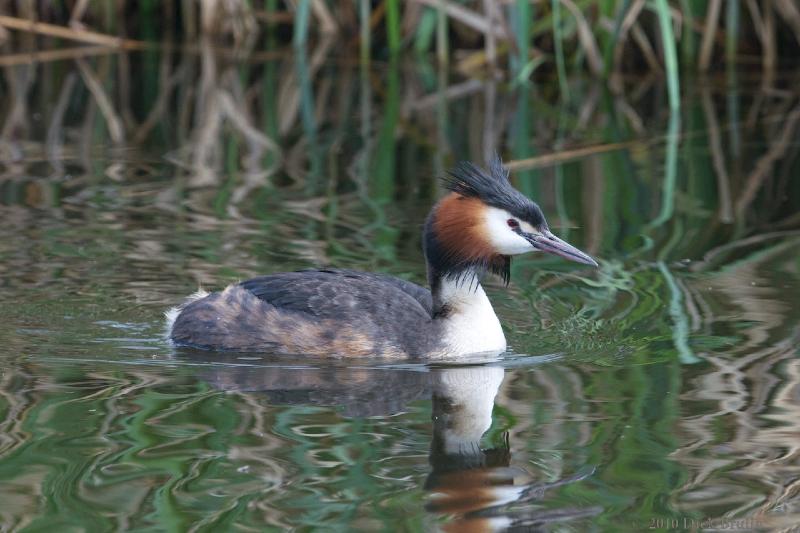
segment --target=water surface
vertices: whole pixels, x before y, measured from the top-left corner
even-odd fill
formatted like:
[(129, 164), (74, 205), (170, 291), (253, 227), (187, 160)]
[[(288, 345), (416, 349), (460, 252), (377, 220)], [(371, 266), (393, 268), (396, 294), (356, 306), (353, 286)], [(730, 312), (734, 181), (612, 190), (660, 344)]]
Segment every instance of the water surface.
[[(800, 363), (798, 359), (800, 276), (799, 101), (789, 81), (764, 89), (743, 75), (733, 83), (687, 82), (680, 114), (670, 116), (659, 80), (633, 80), (616, 94), (590, 80), (574, 79), (569, 102), (559, 101), (556, 84), (513, 86), (440, 73), (425, 63), (353, 68), (324, 50), (273, 60), (238, 60), (208, 50), (192, 55), (147, 52), (5, 67), (0, 85), (0, 295), (0, 522), (3, 530), (215, 530), (309, 529), (410, 530), (527, 527), (555, 531), (613, 531), (725, 527), (771, 530), (800, 524)], [(211, 290), (256, 274), (327, 265), (385, 272), (424, 283), (419, 234), (424, 216), (442, 190), (435, 177), (459, 159), (483, 161), (496, 150), (515, 165), (514, 184), (541, 204), (554, 230), (601, 261), (597, 271), (551, 258), (525, 258), (514, 262), (509, 289), (490, 279), (487, 289), (506, 328), (511, 351), (497, 360), (458, 365), (221, 355), (173, 350), (163, 339), (162, 312), (201, 286)], [(548, 159), (556, 151), (574, 155)]]

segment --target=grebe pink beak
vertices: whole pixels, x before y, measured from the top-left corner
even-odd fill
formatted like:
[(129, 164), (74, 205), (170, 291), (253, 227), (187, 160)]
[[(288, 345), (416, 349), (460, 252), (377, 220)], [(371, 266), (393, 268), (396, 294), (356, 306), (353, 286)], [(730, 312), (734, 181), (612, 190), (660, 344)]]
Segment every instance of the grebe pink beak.
[(525, 237), (535, 248), (541, 251), (559, 256), (565, 259), (580, 263), (597, 267), (598, 263), (593, 258), (561, 239), (552, 234), (550, 231), (546, 229), (540, 233), (530, 233), (522, 232), (521, 235)]

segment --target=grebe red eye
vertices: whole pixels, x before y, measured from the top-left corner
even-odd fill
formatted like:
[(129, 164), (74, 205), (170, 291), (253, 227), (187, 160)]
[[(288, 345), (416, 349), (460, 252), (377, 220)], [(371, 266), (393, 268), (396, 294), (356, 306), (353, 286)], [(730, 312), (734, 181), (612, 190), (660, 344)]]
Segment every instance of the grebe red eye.
[(517, 220), (513, 219), (508, 219), (507, 222), (508, 226), (513, 229), (519, 228), (519, 223)]

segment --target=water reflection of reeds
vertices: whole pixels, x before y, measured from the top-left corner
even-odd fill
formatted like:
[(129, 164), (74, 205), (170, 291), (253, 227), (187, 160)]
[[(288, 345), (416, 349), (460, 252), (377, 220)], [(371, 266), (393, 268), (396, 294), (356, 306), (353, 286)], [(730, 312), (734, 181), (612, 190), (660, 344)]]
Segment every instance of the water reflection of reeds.
[[(367, 79), (378, 91), (358, 89), (355, 76), (331, 76), (320, 68), (330, 48), (326, 41), (306, 58), (301, 52), (295, 60), (260, 62), (244, 66), (218, 55), (205, 43), (199, 56), (141, 53), (131, 60), (126, 52), (93, 61), (78, 59), (76, 69), (66, 75), (55, 73), (53, 65), (6, 67), (9, 97), (2, 134), (6, 170), (47, 160), (62, 177), (65, 165), (91, 169), (89, 142), (107, 138), (124, 153), (136, 153), (166, 141), (170, 159), (189, 187), (229, 184), (225, 203), (235, 205), (278, 174), (299, 184), (317, 182), (337, 167), (358, 172), (376, 187), (393, 176), (395, 143), (388, 144), (387, 132), (403, 131), (426, 151), (442, 152), (447, 161), (466, 156), (481, 159), (499, 145), (520, 146), (512, 150), (525, 160), (509, 162), (520, 172), (523, 188), (540, 177), (546, 180), (539, 197), (554, 204), (550, 171), (529, 170), (555, 166), (560, 176), (555, 196), (575, 201), (565, 182), (574, 181), (573, 157), (587, 158), (579, 174), (600, 174), (600, 169), (585, 168), (598, 160), (592, 154), (609, 154), (604, 174), (611, 170), (657, 172), (661, 141), (657, 134), (641, 139), (642, 131), (656, 131), (664, 116), (643, 119), (657, 103), (658, 93), (643, 91), (639, 97), (623, 93), (606, 102), (586, 97), (582, 109), (554, 113), (546, 96), (538, 96), (531, 106), (529, 91), (519, 90), (513, 100), (499, 97), (494, 83), (471, 80), (442, 87), (423, 70), (403, 67), (404, 84), (378, 71), (366, 72)], [(742, 213), (765, 187), (791, 187), (785, 178), (776, 181), (773, 176), (787, 175), (795, 112), (773, 127), (794, 100), (791, 92), (769, 97), (771, 106), (757, 90), (747, 115), (766, 128), (742, 127), (741, 116), (718, 118), (708, 91), (704, 91), (702, 110), (688, 109), (681, 143), (688, 167), (706, 167), (712, 161), (718, 183), (703, 200), (715, 202), (719, 192), (721, 222), (730, 223), (733, 208)], [(725, 169), (725, 162), (742, 163), (741, 154), (723, 154), (720, 125), (735, 139), (747, 134), (760, 145), (768, 146), (753, 168)], [(476, 109), (463, 117), (451, 114), (452, 125), (444, 125), (428, 110), (442, 98), (446, 106), (463, 100), (455, 109)], [(337, 146), (357, 147), (359, 142), (373, 153), (355, 152), (352, 162), (325, 163), (325, 154)], [(520, 110), (536, 117), (533, 142), (515, 118)], [(55, 102), (53, 108), (32, 113), (27, 109), (34, 89), (39, 97)], [(47, 145), (26, 144), (25, 139), (40, 130), (47, 119)], [(49, 95), (33, 82), (37, 68), (48, 81)], [(408, 102), (397, 116), (385, 113), (396, 101)], [(113, 177), (131, 171), (123, 164), (105, 171)], [(379, 117), (358, 116), (355, 109), (381, 111)], [(527, 157), (556, 145), (561, 153)], [(463, 140), (451, 139), (454, 128), (463, 128)], [(586, 181), (589, 186), (603, 186), (602, 176)], [(378, 98), (378, 104), (365, 107), (357, 101)], [(443, 138), (448, 141), (435, 146), (425, 139)], [(603, 229), (595, 213), (592, 231)], [(360, 130), (368, 137), (355, 139), (351, 132)], [(610, 186), (628, 185), (619, 177)], [(607, 117), (615, 117), (610, 127), (604, 126)], [(137, 78), (137, 91), (130, 88), (132, 79)], [(596, 87), (587, 87), (589, 94), (597, 94)], [(587, 198), (603, 198), (602, 191)], [(113, 79), (120, 80), (111, 94)], [(651, 168), (637, 164), (649, 160)], [(360, 122), (368, 128), (353, 128)], [(338, 72), (352, 72), (344, 66)]]
[[(702, 318), (711, 329), (731, 327), (733, 322), (742, 326), (728, 333), (736, 339), (725, 346), (702, 356), (712, 367), (696, 379), (697, 383), (682, 394), (683, 400), (713, 407), (683, 420), (682, 429), (690, 439), (686, 446), (676, 450), (675, 455), (682, 463), (695, 466), (696, 472), (682, 489), (685, 495), (682, 499), (689, 506), (697, 499), (693, 494), (702, 495), (704, 505), (717, 501), (719, 505), (738, 505), (728, 512), (730, 516), (756, 513), (770, 527), (788, 527), (796, 518), (795, 487), (798, 426), (798, 385), (796, 365), (798, 331), (794, 314), (778, 294), (783, 290), (758, 271), (769, 272), (768, 266), (777, 263), (780, 269), (786, 265), (783, 252), (796, 245), (795, 239), (735, 261), (713, 276), (704, 276), (696, 281), (707, 308), (726, 309), (721, 316), (710, 313)], [(764, 499), (754, 499), (734, 489), (742, 477), (765, 487)], [(710, 463), (706, 457), (710, 447), (718, 458)], [(719, 475), (720, 471), (728, 471), (733, 465), (737, 465), (732, 475)]]
[[(358, 519), (377, 528), (423, 497), (430, 413), (423, 399), (398, 418), (360, 416), (308, 405), (279, 408), (253, 392), (217, 392), (187, 369), (122, 370), (105, 362), (96, 370), (30, 364), (29, 359), (61, 353), (89, 358), (122, 350), (99, 320), (145, 324), (125, 342), (157, 354), (164, 348), (154, 338), (160, 311), (199, 283), (211, 287), (265, 271), (328, 264), (392, 272), (422, 281), (418, 236), (420, 220), (438, 192), (433, 175), (459, 158), (481, 159), (498, 146), (516, 168), (515, 184), (542, 203), (554, 227), (604, 260), (598, 274), (540, 260), (517, 262), (509, 299), (493, 293), (518, 353), (563, 353), (563, 360), (532, 372), (512, 370), (498, 396), (494, 428), (507, 427), (513, 459), (547, 482), (563, 479), (587, 463), (598, 467), (596, 476), (567, 495), (608, 510), (601, 523), (612, 529), (622, 515), (759, 516), (771, 527), (788, 527), (797, 516), (797, 404), (797, 198), (797, 96), (792, 90), (743, 86), (729, 92), (714, 85), (687, 98), (679, 121), (671, 123), (659, 85), (640, 80), (617, 95), (583, 80), (568, 87), (580, 105), (555, 107), (557, 95), (485, 81), (454, 77), (401, 63), (361, 70), (329, 62), (331, 48), (321, 45), (304, 56), (241, 62), (202, 45), (195, 54), (139, 52), (4, 68), (0, 176), (2, 284), (17, 303), (0, 311), (7, 327), (0, 336), (11, 356), (0, 381), (0, 474), (5, 482), (3, 523), (37, 526), (43, 489), (77, 515), (67, 525), (96, 520), (122, 529), (148, 523), (149, 516), (222, 528), (236, 510), (255, 523), (284, 528)], [(570, 498), (558, 492), (542, 504), (556, 509)], [(103, 508), (104, 518), (91, 518), (82, 507)], [(664, 187), (666, 168), (674, 169), (672, 187)], [(366, 512), (375, 501), (383, 505), (383, 515)], [(301, 491), (291, 484), (299, 478), (311, 480)]]

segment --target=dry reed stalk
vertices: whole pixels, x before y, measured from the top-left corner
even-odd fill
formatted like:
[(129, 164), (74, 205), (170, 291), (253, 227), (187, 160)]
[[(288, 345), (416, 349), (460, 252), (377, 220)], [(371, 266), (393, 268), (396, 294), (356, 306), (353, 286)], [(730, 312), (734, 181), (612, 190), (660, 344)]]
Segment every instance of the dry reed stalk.
[(270, 150), (274, 152), (276, 157), (280, 157), (280, 149), (277, 143), (273, 140), (265, 135), (252, 125), (247, 115), (246, 111), (238, 108), (233, 98), (228, 92), (218, 89), (216, 94), (221, 110), (236, 128), (250, 144), (255, 145), (266, 150)]
[(560, 0), (563, 5), (568, 9), (576, 20), (578, 32), (578, 38), (586, 54), (586, 59), (591, 72), (597, 76), (601, 76), (603, 72), (603, 65), (602, 56), (600, 52), (590, 25), (579, 8), (570, 0)]
[(762, 69), (764, 76), (762, 83), (762, 87), (767, 88), (774, 86), (775, 73), (777, 62), (777, 49), (775, 29), (775, 12), (768, 3), (765, 7), (763, 31), (764, 29), (764, 37), (762, 41), (763, 58), (762, 65)]
[(208, 35), (230, 33), (238, 47), (251, 45), (257, 35), (259, 28), (253, 11), (249, 3), (244, 0), (200, 0), (202, 31)]
[(369, 49), (370, 37), (370, 32), (373, 32), (381, 21), (386, 13), (386, 3), (383, 2), (370, 11), (367, 24), (361, 27), (359, 33), (353, 35), (348, 45), (351, 47), (358, 47), (363, 42), (367, 50)]
[(408, 101), (407, 107), (404, 108), (406, 112), (411, 112), (435, 107), (439, 102), (454, 100), (470, 95), (482, 89), (484, 82), (478, 79), (469, 79), (469, 80), (448, 86), (434, 93)]
[(629, 123), (635, 132), (640, 135), (646, 134), (646, 129), (644, 126), (644, 122), (635, 110), (625, 99), (620, 96), (614, 100), (615, 105), (628, 120)]
[(548, 166), (578, 158), (609, 152), (624, 149), (643, 144), (641, 140), (628, 141), (589, 146), (555, 153), (547, 154), (530, 158), (508, 161), (503, 164), (511, 170), (526, 170)]
[(583, 100), (574, 131), (580, 131), (586, 128), (597, 109), (597, 105), (599, 100), (600, 94), (599, 86), (595, 83), (591, 88), (589, 94)]
[(800, 105), (797, 105), (789, 114), (778, 137), (771, 142), (769, 150), (758, 160), (753, 171), (748, 177), (747, 182), (736, 204), (736, 211), (740, 216), (754, 199), (764, 180), (769, 176), (774, 163), (784, 155), (794, 138), (796, 128), (800, 120)]
[(106, 121), (112, 141), (116, 144), (121, 144), (124, 140), (124, 130), (121, 120), (115, 110), (111, 101), (105, 92), (101, 84), (88, 65), (83, 59), (77, 59), (76, 62), (84, 82), (91, 93)]
[(254, 11), (253, 14), (257, 20), (267, 23), (293, 25), (294, 17), (292, 13), (287, 11), (276, 12), (258, 11)]
[(622, 54), (624, 49), (624, 45), (628, 38), (628, 34), (631, 28), (634, 24), (645, 6), (645, 0), (635, 0), (624, 17), (620, 27), (618, 38), (614, 46), (613, 57), (614, 71), (619, 77), (622, 64)]
[(24, 153), (15, 137), (15, 132), (26, 132), (30, 130), (29, 94), (35, 78), (33, 66), (22, 66), (16, 69), (6, 69), (5, 73), (7, 92), (4, 98), (8, 105), (5, 120), (0, 131), (0, 153), (4, 164), (22, 159)]
[(795, 37), (800, 45), (800, 10), (796, 4), (796, 3), (791, 0), (773, 0), (771, 3), (780, 13), (784, 21), (792, 28)]
[(158, 97), (142, 123), (138, 127), (133, 136), (134, 143), (139, 144), (144, 142), (151, 130), (163, 116), (167, 108), (170, 96), (181, 80), (187, 69), (187, 65), (183, 63), (172, 73), (168, 54), (164, 54), (160, 67), (160, 71), (159, 76), (160, 80)]
[(755, 0), (747, 0), (747, 6), (750, 12), (752, 22), (754, 30), (761, 44), (762, 52), (762, 68), (764, 76), (762, 82), (762, 88), (772, 87), (774, 81), (775, 71), (775, 67), (777, 63), (777, 54), (774, 30), (775, 30), (774, 11), (769, 5), (765, 5), (765, 12), (763, 16)]
[(26, 32), (78, 41), (116, 48), (131, 49), (138, 49), (146, 47), (146, 43), (139, 41), (110, 36), (105, 34), (90, 31), (73, 29), (51, 24), (32, 21), (4, 15), (0, 15), (0, 26)]
[(720, 132), (716, 114), (710, 92), (709, 87), (704, 87), (702, 94), (703, 106), (708, 126), (708, 130), (713, 166), (715, 170), (717, 178), (717, 186), (719, 201), (719, 220), (727, 225), (734, 221), (730, 190), (730, 180), (725, 163), (725, 156), (723, 151)]
[(338, 32), (338, 26), (334, 16), (333, 16), (323, 0), (312, 0), (311, 5), (312, 12), (319, 21), (320, 26), (319, 28), (321, 33), (326, 34), (332, 34)]
[(84, 30), (83, 24), (80, 21), (83, 17), (89, 4), (89, 0), (77, 0), (74, 6), (70, 15), (69, 25), (74, 29), (79, 30)]
[(496, 101), (496, 85), (493, 81), (489, 81), (484, 88), (484, 116), (482, 132), (482, 153), (485, 161), (490, 162), (496, 150), (500, 129), (497, 124)]
[(746, 3), (751, 15), (751, 19), (757, 36), (763, 45), (764, 39), (764, 22), (756, 0), (746, 0)]
[(490, 32), (497, 38), (505, 39), (506, 35), (502, 28), (498, 27), (492, 27), (490, 21), (473, 11), (453, 2), (445, 0), (411, 0), (411, 1), (427, 5), (434, 8), (441, 8), (448, 16), (481, 33), (486, 34)]
[(699, 64), (699, 69), (703, 72), (708, 71), (711, 61), (711, 57), (713, 49), (714, 39), (714, 33), (718, 25), (719, 16), (721, 9), (721, 0), (712, 0), (708, 6), (703, 32)]
[[(481, 75), (484, 68), (488, 63), (488, 57), (485, 49), (468, 54), (455, 65), (455, 70), (464, 74), (469, 77), (473, 77), (477, 75)], [(507, 43), (504, 42), (497, 47), (497, 51), (501, 53), (506, 53), (508, 49)]]
[(116, 52), (114, 48), (95, 46), (83, 46), (81, 47), (42, 51), (33, 51), (24, 53), (5, 55), (0, 56), (0, 67), (12, 66), (25, 64), (49, 62), (95, 55), (107, 54)]
[(59, 174), (63, 174), (64, 164), (62, 152), (64, 137), (64, 126), (63, 121), (76, 81), (77, 77), (74, 72), (70, 72), (62, 85), (62, 86), (51, 114), (51, 119), (48, 125), (45, 144), (48, 159), (55, 172)]
[(496, 47), (495, 36), (492, 30), (494, 26), (495, 16), (494, 4), (493, 0), (483, 0), (484, 9), (484, 13), (488, 21), (487, 26), (487, 30), (485, 33), (485, 46), (487, 62), (492, 70), (494, 70), (496, 66)]
[(639, 47), (647, 63), (654, 72), (663, 72), (662, 66), (658, 59), (657, 55), (652, 46), (645, 32), (637, 22), (632, 25), (631, 32), (632, 37)]

